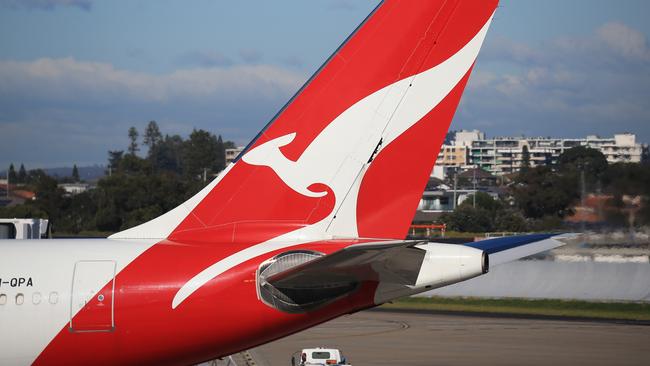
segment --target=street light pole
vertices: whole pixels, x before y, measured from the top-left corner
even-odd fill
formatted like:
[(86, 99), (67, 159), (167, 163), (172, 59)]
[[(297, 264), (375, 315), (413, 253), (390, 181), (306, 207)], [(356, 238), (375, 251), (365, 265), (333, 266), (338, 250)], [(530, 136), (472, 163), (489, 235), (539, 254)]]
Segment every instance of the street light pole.
[(453, 197), (453, 208), (455, 211), (457, 204), (457, 179), (458, 171), (456, 170), (454, 174), (454, 178)]

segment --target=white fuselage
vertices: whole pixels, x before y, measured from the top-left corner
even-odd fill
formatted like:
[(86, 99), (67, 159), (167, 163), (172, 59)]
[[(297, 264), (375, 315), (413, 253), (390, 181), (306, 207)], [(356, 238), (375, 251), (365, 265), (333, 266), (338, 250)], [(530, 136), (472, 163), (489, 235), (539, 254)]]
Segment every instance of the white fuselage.
[[(0, 343), (0, 364), (30, 364), (55, 336), (62, 329), (70, 324), (71, 319), (81, 308), (84, 302), (105, 285), (118, 272), (127, 265), (136, 257), (156, 242), (155, 240), (141, 240), (137, 241), (102, 239), (54, 239), (50, 240), (0, 240), (0, 318), (1, 322)], [(98, 265), (99, 272), (85, 270), (76, 277), (77, 289), (75, 297), (72, 292), (75, 279), (75, 268), (84, 262)], [(112, 269), (113, 276), (106, 278), (106, 268)]]

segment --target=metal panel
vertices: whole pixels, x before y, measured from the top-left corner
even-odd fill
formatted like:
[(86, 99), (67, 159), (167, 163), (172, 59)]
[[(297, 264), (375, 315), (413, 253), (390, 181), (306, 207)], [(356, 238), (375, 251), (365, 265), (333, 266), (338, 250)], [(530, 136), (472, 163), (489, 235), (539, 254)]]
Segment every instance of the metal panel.
[(116, 266), (116, 262), (109, 260), (98, 260), (96, 261), (79, 261), (75, 263), (72, 283), (70, 321), (70, 330), (74, 332), (103, 331), (111, 331), (115, 328), (114, 315), (114, 281)]

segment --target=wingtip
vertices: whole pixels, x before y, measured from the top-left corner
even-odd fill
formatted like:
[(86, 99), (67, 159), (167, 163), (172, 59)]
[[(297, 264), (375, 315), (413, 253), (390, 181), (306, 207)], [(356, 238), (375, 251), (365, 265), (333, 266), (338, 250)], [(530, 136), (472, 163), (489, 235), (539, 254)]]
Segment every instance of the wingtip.
[(582, 236), (584, 235), (583, 233), (573, 232), (568, 232), (566, 233), (562, 233), (552, 236), (551, 238), (560, 242), (561, 242), (566, 245), (575, 243), (581, 240)]

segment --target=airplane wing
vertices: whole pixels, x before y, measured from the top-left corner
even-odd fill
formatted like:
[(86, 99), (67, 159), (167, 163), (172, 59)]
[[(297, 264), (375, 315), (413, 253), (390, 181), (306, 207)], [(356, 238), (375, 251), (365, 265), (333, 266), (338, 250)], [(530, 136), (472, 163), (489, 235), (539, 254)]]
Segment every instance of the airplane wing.
[(419, 244), (425, 244), (425, 241), (386, 241), (352, 245), (328, 255), (323, 256), (303, 264), (278, 273), (273, 274), (267, 277), (267, 281), (275, 286), (285, 287), (308, 286), (312, 283), (326, 282), (331, 279), (347, 277), (356, 281), (361, 281), (377, 279), (379, 274), (383, 275), (385, 279), (405, 284), (415, 284), (419, 268), (424, 259), (425, 251), (415, 246)]
[(260, 273), (261, 288), (266, 291), (266, 299), (262, 292), (262, 298), (273, 303), (277, 307), (290, 312), (297, 304), (296, 311), (305, 311), (341, 297), (351, 292), (362, 284), (369, 281), (377, 284), (376, 303), (381, 303), (398, 297), (410, 295), (462, 281), (487, 273), (489, 265), (497, 265), (564, 245), (563, 241), (573, 236), (568, 235), (548, 234), (532, 234), (491, 239), (465, 244), (447, 244), (413, 240), (373, 242), (353, 245), (328, 255), (324, 255), (287, 269), (287, 265), (278, 266), (283, 270), (272, 270)]

